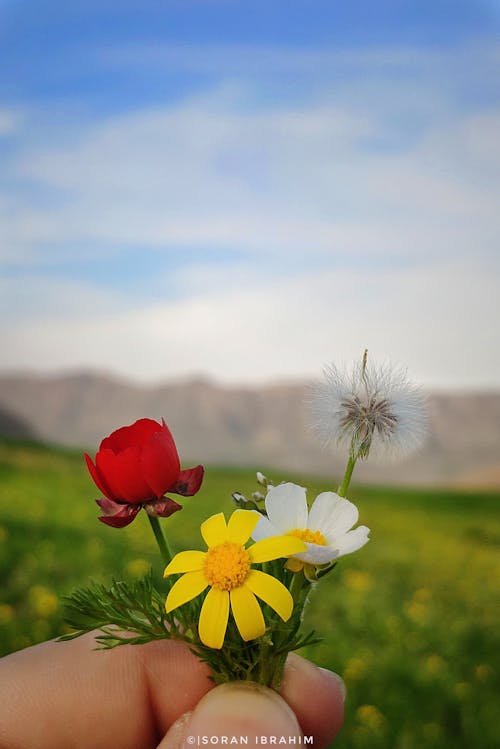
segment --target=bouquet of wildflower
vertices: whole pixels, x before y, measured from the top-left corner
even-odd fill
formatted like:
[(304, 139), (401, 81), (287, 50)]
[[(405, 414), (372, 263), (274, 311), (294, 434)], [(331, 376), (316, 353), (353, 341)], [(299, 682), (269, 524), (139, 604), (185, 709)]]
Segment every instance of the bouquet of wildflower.
[(235, 509), (227, 520), (222, 511), (207, 518), (200, 526), (203, 548), (173, 553), (159, 521), (182, 509), (180, 504), (166, 494), (190, 497), (200, 490), (204, 472), (202, 465), (182, 471), (177, 450), (166, 423), (145, 419), (119, 429), (103, 440), (94, 460), (85, 455), (89, 472), (103, 496), (97, 500), (103, 523), (115, 528), (127, 526), (144, 508), (164, 562), (164, 586), (156, 587), (152, 573), (133, 583), (113, 580), (111, 586), (93, 584), (77, 591), (67, 598), (67, 620), (73, 631), (61, 639), (69, 639), (98, 628), (98, 642), (103, 649), (167, 638), (185, 641), (196, 655), (210, 666), (213, 681), (250, 680), (278, 689), (288, 653), (318, 640), (314, 632), (302, 632), (303, 612), (312, 590), (333, 570), (340, 557), (358, 550), (368, 542), (369, 529), (358, 523), (358, 509), (346, 496), (356, 462), (367, 459), (372, 452), (402, 453), (417, 447), (424, 433), (424, 414), (421, 394), (407, 379), (404, 372), (368, 366), (366, 351), (361, 364), (348, 373), (333, 366), (325, 369), (325, 380), (311, 391), (310, 406), (312, 425), (324, 443), (334, 442), (347, 450), (347, 466), (338, 490), (321, 492), (309, 507), (305, 488), (292, 483), (273, 484), (258, 471), (259, 489), (249, 498), (234, 492)]

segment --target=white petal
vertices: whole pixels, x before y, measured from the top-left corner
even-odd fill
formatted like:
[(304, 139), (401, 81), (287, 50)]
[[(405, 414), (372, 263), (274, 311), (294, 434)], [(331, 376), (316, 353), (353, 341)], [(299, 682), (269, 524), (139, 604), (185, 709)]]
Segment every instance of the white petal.
[(330, 543), (332, 537), (336, 537), (346, 532), (357, 522), (359, 514), (357, 508), (354, 504), (332, 492), (322, 492), (316, 499), (313, 504), (309, 514), (308, 527), (312, 530), (320, 530)]
[(279, 533), (285, 533), (297, 528), (304, 529), (307, 527), (307, 522), (308, 512), (305, 488), (299, 486), (292, 483), (285, 483), (269, 489), (265, 503), (268, 517), (272, 525), (277, 529)]
[(339, 555), (338, 550), (329, 546), (324, 546), (315, 544), (307, 543), (307, 552), (296, 554), (293, 557), (302, 561), (314, 564), (325, 564), (331, 561)]
[(252, 534), (253, 540), (257, 541), (273, 536), (280, 535), (281, 531), (275, 528), (268, 519), (259, 513), (259, 520)]
[(366, 544), (369, 539), (368, 536), (370, 529), (364, 526), (360, 526), (355, 529), (337, 537), (337, 538), (332, 541), (331, 546), (338, 550), (338, 555), (340, 556), (354, 552)]

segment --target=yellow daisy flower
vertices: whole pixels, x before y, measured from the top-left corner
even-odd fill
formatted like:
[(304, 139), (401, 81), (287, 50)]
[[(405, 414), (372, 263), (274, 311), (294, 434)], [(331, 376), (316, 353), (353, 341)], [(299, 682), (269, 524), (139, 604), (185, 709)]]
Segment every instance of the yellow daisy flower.
[(209, 647), (218, 649), (222, 647), (227, 627), (230, 606), (236, 624), (242, 639), (246, 641), (254, 639), (264, 634), (266, 625), (256, 596), (273, 608), (285, 622), (290, 618), (293, 608), (293, 600), (290, 593), (282, 583), (270, 575), (252, 568), (252, 564), (269, 561), (306, 551), (306, 544), (294, 536), (278, 536), (267, 538), (252, 545), (247, 549), (245, 545), (253, 532), (259, 519), (257, 514), (247, 510), (235, 510), (227, 523), (222, 512), (214, 515), (201, 524), (201, 534), (208, 547), (207, 552), (197, 551), (184, 551), (176, 555), (165, 570), (164, 577), (176, 573), (184, 573), (171, 589), (166, 600), (166, 609), (168, 613), (196, 597), (210, 586), (201, 609), (199, 624), (199, 635), (202, 642)]

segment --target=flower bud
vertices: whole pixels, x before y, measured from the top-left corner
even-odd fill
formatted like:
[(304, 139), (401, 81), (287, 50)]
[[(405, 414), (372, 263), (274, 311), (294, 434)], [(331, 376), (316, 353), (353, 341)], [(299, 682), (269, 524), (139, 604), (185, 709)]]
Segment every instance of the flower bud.
[(248, 505), (249, 500), (242, 493), (238, 492), (234, 492), (232, 495), (233, 502), (235, 503), (237, 507), (244, 508), (246, 509)]
[(252, 499), (256, 501), (256, 502), (263, 501), (265, 498), (264, 494), (258, 491), (256, 491), (252, 493)]

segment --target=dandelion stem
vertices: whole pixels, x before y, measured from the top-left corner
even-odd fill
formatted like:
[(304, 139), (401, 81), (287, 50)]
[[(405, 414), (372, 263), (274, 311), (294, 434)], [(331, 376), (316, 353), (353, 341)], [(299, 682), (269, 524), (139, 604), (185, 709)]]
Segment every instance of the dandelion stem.
[(147, 514), (152, 529), (163, 559), (166, 565), (169, 564), (173, 557), (171, 550), (161, 528), (158, 517)]
[(351, 454), (350, 453), (343, 479), (337, 491), (338, 495), (342, 497), (346, 497), (347, 492), (351, 479), (355, 465), (358, 457)]

